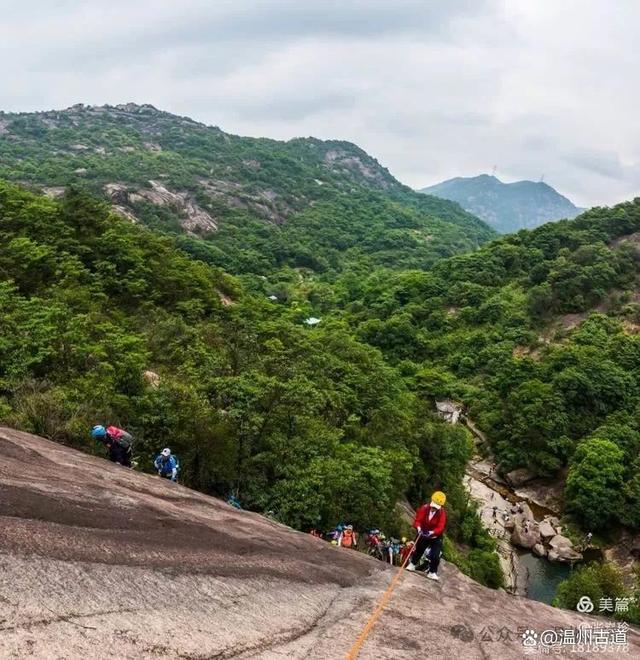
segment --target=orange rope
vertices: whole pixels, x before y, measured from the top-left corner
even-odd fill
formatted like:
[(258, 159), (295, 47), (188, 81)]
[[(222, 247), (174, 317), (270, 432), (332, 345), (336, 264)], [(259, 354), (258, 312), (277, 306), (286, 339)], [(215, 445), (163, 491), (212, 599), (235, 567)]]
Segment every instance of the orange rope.
[(362, 631), (345, 657), (345, 660), (355, 660), (368, 636), (371, 632), (384, 608), (387, 604), (395, 587), (399, 580), (408, 561), (413, 553), (409, 553), (401, 566), (380, 599), (377, 605)]

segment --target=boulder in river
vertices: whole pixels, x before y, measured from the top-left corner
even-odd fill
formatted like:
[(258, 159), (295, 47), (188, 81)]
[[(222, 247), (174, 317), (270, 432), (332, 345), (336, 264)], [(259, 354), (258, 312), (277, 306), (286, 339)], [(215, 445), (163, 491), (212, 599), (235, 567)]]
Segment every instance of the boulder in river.
[(542, 543), (538, 543), (532, 547), (532, 553), (539, 557), (545, 557), (547, 553), (546, 549)]
[(530, 549), (539, 544), (541, 540), (539, 532), (536, 523), (532, 523), (528, 524), (516, 524), (512, 533), (511, 538), (512, 544), (519, 546), (523, 548)]
[[(554, 550), (553, 549), (549, 550), (548, 557), (550, 561), (571, 562), (580, 561), (583, 559), (583, 555), (572, 548), (565, 546), (560, 546), (558, 549)], [(554, 557), (551, 556), (553, 552)]]
[(583, 558), (582, 554), (573, 549), (573, 545), (570, 539), (557, 533), (549, 542), (550, 549), (548, 553), (548, 559), (551, 561), (558, 561), (565, 562), (578, 561)]
[(539, 531), (541, 536), (543, 540), (548, 540), (556, 536), (556, 531), (552, 525), (548, 520), (543, 520), (539, 525)]
[(549, 546), (555, 550), (557, 550), (562, 547), (572, 548), (573, 544), (570, 539), (560, 534), (555, 534), (557, 535), (553, 536), (549, 542)]

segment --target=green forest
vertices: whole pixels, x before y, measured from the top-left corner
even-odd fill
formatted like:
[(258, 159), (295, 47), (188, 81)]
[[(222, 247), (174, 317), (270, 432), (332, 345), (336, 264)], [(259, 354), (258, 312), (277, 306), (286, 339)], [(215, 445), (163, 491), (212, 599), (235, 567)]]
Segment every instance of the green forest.
[[(183, 483), (215, 495), (237, 492), (244, 506), (259, 511), (272, 511), (278, 519), (300, 529), (328, 528), (345, 519), (360, 529), (376, 526), (400, 533), (394, 504), (406, 495), (416, 504), (437, 488), (445, 489), (450, 500), (449, 553), (467, 573), (494, 587), (502, 580), (493, 541), (483, 527), (460, 482), (472, 447), (467, 431), (435, 420), (431, 401), (410, 386), (401, 371), (386, 361), (380, 349), (359, 340), (339, 318), (312, 329), (303, 323), (307, 313), (303, 305), (275, 303), (246, 289), (236, 278), (189, 256), (174, 245), (174, 240), (115, 216), (104, 203), (72, 189), (57, 202), (8, 184), (0, 184), (0, 274), (1, 278), (0, 413), (3, 422), (85, 450), (100, 453), (87, 434), (93, 424), (104, 421), (121, 425), (133, 432), (141, 470), (150, 468), (153, 455), (167, 444), (181, 457)], [(157, 387), (145, 380), (144, 372), (151, 369), (161, 377)]]
[[(415, 192), (400, 183), (374, 159), (350, 142), (300, 138), (283, 142), (269, 139), (240, 137), (151, 107), (131, 105), (125, 106), (75, 106), (63, 111), (18, 114), (0, 113), (0, 178), (36, 188), (47, 187), (56, 192), (72, 184), (121, 205), (142, 223), (164, 233), (180, 236), (180, 246), (200, 259), (234, 273), (267, 275), (283, 267), (298, 268), (333, 274), (349, 267), (365, 273), (378, 266), (393, 268), (426, 268), (442, 257), (473, 249), (496, 236), (494, 231), (455, 203)], [(153, 189), (153, 181), (187, 200), (217, 223), (217, 232), (196, 227), (184, 234), (185, 210), (179, 203), (152, 204), (146, 197)], [(109, 186), (119, 186), (114, 198), (106, 193)]]
[[(284, 142), (240, 137), (144, 106), (91, 108), (79, 105), (66, 111), (1, 116), (0, 182), (0, 417), (4, 423), (98, 454), (87, 433), (94, 423), (114, 423), (133, 432), (139, 469), (150, 470), (154, 453), (167, 444), (180, 456), (184, 484), (221, 497), (236, 492), (245, 507), (267, 513), (299, 529), (327, 529), (341, 521), (400, 534), (405, 530), (395, 505), (404, 499), (417, 506), (437, 488), (448, 493), (447, 557), (480, 582), (495, 587), (503, 584), (495, 548), (461, 482), (474, 445), (466, 428), (443, 423), (434, 413), (436, 399), (454, 399), (486, 434), (502, 474), (521, 467), (564, 483), (564, 517), (573, 528), (613, 543), (622, 527), (640, 530), (640, 200), (588, 211), (577, 218), (498, 238), (494, 231), (453, 203), (410, 191), (354, 144), (308, 138)], [(215, 220), (215, 232), (189, 228), (183, 215), (187, 206)], [(150, 201), (157, 180), (178, 202)], [(117, 198), (106, 194), (117, 184)]]
[(565, 508), (586, 531), (610, 532), (621, 524), (640, 528), (640, 429), (638, 424), (640, 361), (640, 256), (637, 233), (640, 229), (640, 200), (607, 209), (593, 209), (573, 221), (563, 221), (503, 238), (475, 252), (440, 261), (429, 272), (376, 272), (362, 283), (346, 277), (340, 282), (341, 317), (360, 340), (380, 349), (413, 390), (424, 397), (453, 398), (466, 404), (468, 413), (489, 436), (502, 473), (525, 465), (541, 476), (566, 477)]

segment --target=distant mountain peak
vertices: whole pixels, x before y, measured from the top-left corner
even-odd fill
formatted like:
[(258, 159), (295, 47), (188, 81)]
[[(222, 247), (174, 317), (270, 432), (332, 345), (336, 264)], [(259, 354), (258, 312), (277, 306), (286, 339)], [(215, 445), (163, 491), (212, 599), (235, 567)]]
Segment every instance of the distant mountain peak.
[(524, 228), (533, 228), (542, 224), (564, 218), (572, 218), (579, 214), (582, 210), (548, 184), (542, 181), (537, 182), (524, 180), (507, 183), (503, 182), (495, 176), (484, 173), (474, 177), (456, 177), (423, 189), (420, 192), (457, 202), (466, 210), (481, 218), (501, 233), (509, 233)]

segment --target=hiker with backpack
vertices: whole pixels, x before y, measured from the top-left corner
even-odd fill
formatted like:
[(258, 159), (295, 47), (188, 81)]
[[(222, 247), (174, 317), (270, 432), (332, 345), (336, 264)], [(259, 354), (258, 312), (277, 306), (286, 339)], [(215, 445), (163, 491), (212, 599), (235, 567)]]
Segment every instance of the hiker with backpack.
[(443, 546), (442, 537), (446, 523), (446, 515), (444, 507), (446, 496), (442, 491), (435, 491), (432, 496), (430, 503), (422, 505), (416, 513), (413, 526), (417, 530), (418, 534), (413, 552), (406, 567), (407, 571), (415, 571), (426, 550), (429, 550), (427, 578), (437, 581), (439, 580), (437, 573)]
[(164, 448), (160, 454), (156, 458), (154, 462), (154, 466), (160, 477), (169, 479), (174, 482), (177, 482), (177, 476), (179, 468), (179, 463), (177, 457), (173, 454), (169, 448)]
[(357, 536), (353, 529), (353, 525), (346, 525), (343, 529), (338, 539), (338, 546), (342, 547), (351, 548), (357, 548)]
[(101, 425), (95, 425), (92, 429), (91, 436), (103, 445), (107, 451), (108, 460), (126, 467), (131, 468), (131, 464), (133, 436), (124, 430), (114, 426), (105, 427)]

